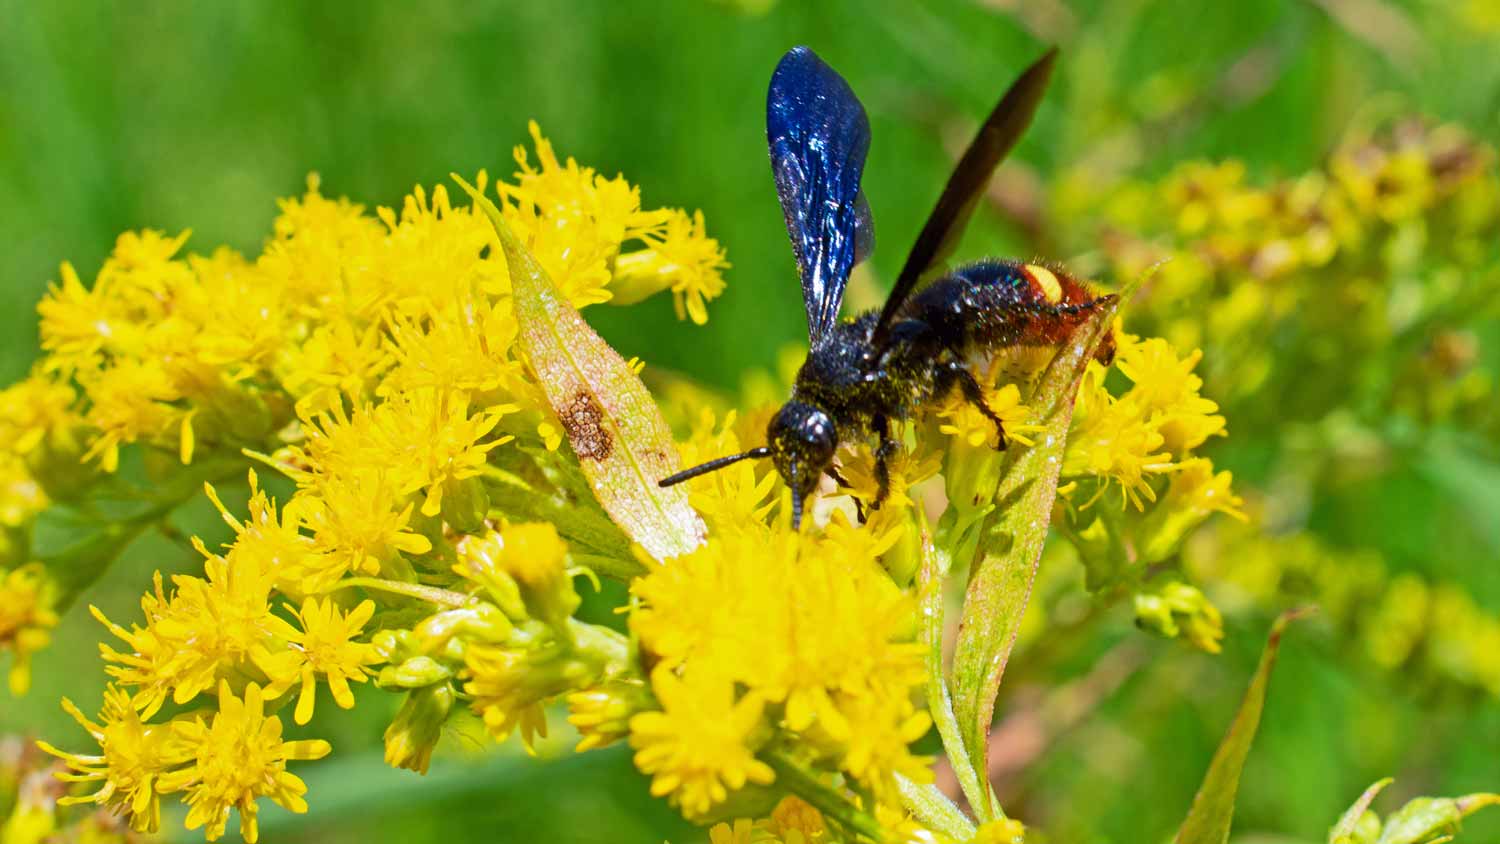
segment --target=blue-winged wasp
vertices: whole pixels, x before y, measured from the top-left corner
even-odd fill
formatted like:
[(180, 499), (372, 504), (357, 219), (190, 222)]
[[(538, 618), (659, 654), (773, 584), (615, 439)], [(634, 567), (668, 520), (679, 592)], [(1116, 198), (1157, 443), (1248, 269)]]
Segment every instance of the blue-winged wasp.
[[(782, 58), (772, 76), (767, 101), (767, 135), (774, 178), (800, 275), (811, 346), (789, 399), (768, 424), (766, 445), (706, 462), (659, 481), (669, 486), (746, 459), (770, 457), (792, 494), (792, 527), (800, 527), (804, 501), (826, 473), (839, 480), (832, 463), (838, 445), (870, 433), (876, 438), (875, 473), (879, 489), (872, 507), (879, 507), (889, 490), (889, 462), (899, 445), (891, 426), (956, 389), (997, 427), (999, 449), (1006, 447), (1002, 421), (987, 405), (967, 362), (1013, 346), (1055, 346), (1065, 342), (1092, 310), (1106, 301), (1057, 265), (988, 259), (943, 273), (934, 271), (952, 251), (993, 172), (1030, 123), (1050, 77), (1056, 53), (1052, 50), (1029, 67), (1000, 99), (960, 159), (913, 246), (882, 309), (841, 320), (839, 314), (850, 271), (873, 249), (873, 226), (860, 182), (871, 135), (866, 111), (845, 80), (810, 49), (797, 46)], [(1106, 364), (1113, 357), (1114, 343), (1107, 337), (1096, 354)]]

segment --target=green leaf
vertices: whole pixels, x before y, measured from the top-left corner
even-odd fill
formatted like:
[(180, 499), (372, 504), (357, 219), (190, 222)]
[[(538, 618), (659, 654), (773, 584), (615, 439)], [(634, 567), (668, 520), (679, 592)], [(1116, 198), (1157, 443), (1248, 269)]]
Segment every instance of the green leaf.
[(1186, 818), (1175, 839), (1178, 844), (1223, 844), (1228, 840), (1241, 772), (1257, 732), (1266, 697), (1270, 675), (1275, 662), (1283, 632), (1289, 623), (1311, 612), (1310, 608), (1285, 612), (1274, 622), (1258, 666), (1240, 706), (1213, 759)]
[(676, 557), (702, 544), (706, 526), (689, 504), (687, 486), (661, 487), (656, 482), (682, 468), (671, 432), (648, 390), (628, 363), (595, 332), (555, 286), (539, 263), (506, 224), (498, 207), (455, 174), (454, 178), (489, 217), (506, 256), (521, 344), (556, 417), (563, 428), (599, 503), (634, 542), (658, 559)]
[(1500, 804), (1500, 795), (1482, 793), (1453, 798), (1436, 798), (1422, 797), (1413, 799), (1386, 820), (1378, 844), (1434, 844), (1451, 838), (1461, 820), (1481, 808)]
[(921, 508), (916, 508), (920, 540), (920, 563), (917, 575), (918, 594), (920, 598), (920, 641), (926, 647), (925, 664), (927, 675), (926, 696), (929, 712), (942, 740), (945, 751), (963, 793), (971, 806), (980, 806), (991, 800), (986, 778), (978, 777), (969, 756), (956, 718), (944, 668), (943, 647), (945, 600), (943, 586), (951, 564), (951, 557), (939, 550), (933, 541), (925, 513)]
[(1388, 777), (1371, 784), (1341, 817), (1329, 834), (1329, 844), (1355, 844), (1361, 840), (1355, 834), (1362, 818), (1377, 795), (1394, 780)]
[[(1049, 526), (1065, 444), (1079, 381), (1113, 320), (1119, 300), (1113, 300), (1098, 309), (1055, 356), (1042, 375), (1030, 401), (1035, 423), (1043, 429), (1033, 436), (1035, 445), (1023, 448), (1016, 443), (993, 498), (994, 506), (981, 521), (955, 648), (953, 670), (954, 709), (972, 772), (981, 784), (988, 782), (988, 734), (992, 722), (995, 698), (1027, 604)], [(973, 807), (981, 822), (1002, 816), (987, 787)]]

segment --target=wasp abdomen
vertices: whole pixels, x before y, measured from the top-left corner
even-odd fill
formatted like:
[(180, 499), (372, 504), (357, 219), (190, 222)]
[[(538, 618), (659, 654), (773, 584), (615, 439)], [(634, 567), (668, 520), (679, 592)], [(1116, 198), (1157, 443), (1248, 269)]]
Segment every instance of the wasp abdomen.
[[(1061, 269), (1009, 260), (993, 260), (962, 266), (914, 296), (902, 315), (926, 324), (939, 344), (958, 354), (1017, 346), (1059, 345), (1065, 342), (1101, 299), (1093, 291)], [(1106, 342), (1098, 354), (1102, 361), (1110, 359), (1114, 344)]]

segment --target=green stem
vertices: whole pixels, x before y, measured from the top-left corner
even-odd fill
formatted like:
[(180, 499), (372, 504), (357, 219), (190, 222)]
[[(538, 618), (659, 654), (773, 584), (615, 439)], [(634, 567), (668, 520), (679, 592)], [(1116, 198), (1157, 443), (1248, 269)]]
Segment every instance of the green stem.
[(361, 587), (419, 599), (437, 605), (453, 608), (463, 607), (475, 600), (472, 596), (454, 591), (412, 583), (371, 577), (354, 577), (340, 580), (333, 588)]
[(977, 827), (951, 800), (933, 785), (917, 783), (901, 775), (897, 775), (897, 783), (903, 804), (922, 823), (959, 841), (966, 841), (974, 837)]
[(866, 839), (876, 842), (884, 840), (884, 831), (872, 816), (855, 805), (836, 789), (822, 781), (799, 764), (779, 752), (771, 751), (761, 757), (775, 771), (777, 784), (799, 797), (844, 828)]
[(74, 508), (98, 523), (97, 530), (59, 551), (40, 557), (42, 562), (58, 586), (59, 594), (56, 606), (59, 611), (67, 609), (84, 590), (101, 577), (115, 559), (147, 529), (162, 525), (168, 533), (176, 530), (165, 522), (175, 510), (201, 492), (204, 483), (222, 482), (236, 478), (245, 466), (240, 461), (206, 461), (188, 469), (172, 483), (168, 493), (157, 498), (155, 503), (138, 513), (124, 518), (104, 520), (90, 501), (81, 502)]

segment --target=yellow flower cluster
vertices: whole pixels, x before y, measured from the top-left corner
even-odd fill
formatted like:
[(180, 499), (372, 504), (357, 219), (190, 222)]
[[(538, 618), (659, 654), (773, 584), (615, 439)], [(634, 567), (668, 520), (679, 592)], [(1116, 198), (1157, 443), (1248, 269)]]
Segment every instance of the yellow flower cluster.
[[(66, 387), (50, 380), (32, 379), (0, 391), (0, 651), (13, 654), (7, 678), (11, 694), (23, 694), (29, 688), (31, 656), (50, 642), (50, 629), (57, 624), (56, 604), (58, 597), (55, 579), (34, 557), (31, 546), (35, 519), (52, 501), (40, 477), (55, 479), (75, 466), (79, 455), (73, 435), (74, 420), (69, 409), (74, 394)], [(52, 465), (60, 447), (71, 456), (68, 466)], [(69, 488), (53, 483), (51, 494), (66, 496)]]
[(17, 695), (26, 693), (30, 683), (30, 663), (32, 655), (46, 646), (50, 640), (50, 629), (57, 624), (54, 590), (47, 574), (40, 564), (32, 562), (8, 571), (0, 570), (0, 647), (13, 652), (13, 660), (8, 677), (9, 692)]
[[(911, 789), (933, 792), (931, 760), (913, 748), (931, 730), (932, 648), (921, 633), (922, 508), (941, 506), (940, 470), (948, 491), (988, 476), (964, 464), (1001, 461), (991, 422), (954, 397), (902, 431), (913, 443), (890, 460), (890, 493), (878, 510), (874, 454), (866, 444), (839, 453), (839, 481), (814, 502), (808, 531), (791, 531), (787, 493), (769, 466), (746, 461), (691, 481), (686, 495), (707, 529), (681, 556), (651, 555), (615, 520), (594, 472), (609, 454), (633, 452), (605, 380), (590, 379), (567, 406), (535, 374), (550, 363), (517, 318), (553, 285), (555, 311), (672, 292), (679, 317), (702, 323), (727, 264), (699, 214), (642, 208), (636, 187), (559, 157), (533, 125), (534, 155), (518, 149), (515, 178), (493, 186), (501, 201), (493, 219), (436, 187), (374, 212), (323, 196), (315, 178), (303, 196), (284, 201), (264, 251), (252, 260), (222, 249), (210, 257), (180, 256), (184, 240), (150, 232), (124, 236), (90, 288), (69, 267), (42, 306), (45, 361), (23, 385), (29, 410), (0, 417), (12, 439), (0, 468), (16, 467), (1, 513), (15, 549), (0, 595), (0, 642), (29, 655), (54, 621), (49, 577), (63, 557), (32, 563), (28, 525), (50, 500), (87, 506), (95, 485), (127, 490), (145, 472), (165, 489), (204, 488), (235, 536), (220, 550), (194, 539), (204, 571), (157, 580), (130, 623), (93, 611), (114, 639), (100, 647), (110, 681), (97, 719), (64, 703), (99, 745), (90, 754), (43, 746), (93, 789), (68, 795), (124, 815), (135, 830), (156, 830), (163, 796), (177, 796), (211, 841), (225, 833), (231, 809), (252, 841), (261, 798), (304, 812), (306, 787), (287, 765), (330, 753), (326, 741), (283, 739), (283, 720), (309, 725), (321, 694), (348, 710), (364, 686), (405, 696), (384, 737), (388, 764), (426, 772), (449, 719), (466, 707), (496, 742), (516, 734), (529, 750), (548, 730), (549, 707), (565, 703), (582, 750), (624, 741), (654, 792), (701, 822), (752, 815), (712, 830), (714, 841), (836, 842), (862, 840), (1015, 843), (1025, 830), (1003, 817), (937, 832), (906, 804)], [(1217, 616), (1192, 586), (1144, 584), (1142, 573), (1213, 512), (1238, 512), (1229, 477), (1196, 451), (1225, 427), (1216, 405), (1201, 395), (1197, 352), (1183, 357), (1167, 341), (1120, 335), (1115, 371), (1093, 364), (1083, 378), (1062, 462), (1063, 529), (1117, 592), (1134, 589), (1163, 632), (1216, 646)], [(679, 455), (690, 464), (759, 444), (775, 389), (761, 379), (744, 414), (681, 394), (667, 400), (690, 429)], [(1018, 454), (1043, 427), (1023, 399), (1035, 386), (1013, 359), (996, 359), (975, 373)], [(578, 619), (576, 577), (626, 580), (628, 634)], [(133, 527), (156, 521), (183, 499), (157, 492)], [(290, 481), (283, 504), (264, 490), (251, 462)], [(594, 436), (588, 465), (568, 446), (581, 424)], [(963, 507), (993, 508), (994, 487), (966, 491)], [(243, 507), (218, 494), (249, 474)], [(585, 358), (595, 346), (557, 337), (567, 354)], [(1093, 507), (1114, 486), (1127, 506)], [(576, 332), (583, 321), (559, 320), (548, 330)]]
[(1256, 182), (1242, 162), (1185, 162), (1160, 182), (1121, 180), (1081, 170), (1061, 179), (1055, 195), (1057, 219), (1088, 248), (1100, 247), (1114, 277), (1133, 278), (1157, 267), (1138, 297), (1132, 320), (1180, 348), (1204, 348), (1211, 363), (1205, 375), (1213, 393), (1228, 403), (1236, 419), (1257, 424), (1320, 416), (1340, 406), (1380, 415), (1396, 408), (1424, 422), (1452, 419), (1493, 420), (1495, 374), (1479, 365), (1470, 328), (1477, 315), (1489, 313), (1494, 281), (1492, 246), (1500, 231), (1500, 189), (1494, 149), (1455, 128), (1408, 120), (1350, 134), (1322, 168), (1282, 181)]
[(129, 829), (118, 816), (103, 808), (83, 814), (62, 803), (67, 797), (67, 784), (56, 778), (52, 757), (19, 736), (0, 735), (0, 840), (10, 844), (53, 844), (57, 842), (76, 842), (80, 844), (145, 844), (147, 838)]
[[(922, 649), (914, 641), (914, 597), (895, 584), (878, 559), (897, 538), (895, 530), (855, 529), (838, 513), (821, 536), (804, 535), (756, 518), (766, 485), (748, 468), (694, 482), (695, 501), (710, 518), (711, 541), (694, 553), (666, 562), (635, 582), (631, 590), (639, 601), (630, 626), (655, 667), (650, 680), (665, 711), (637, 716), (630, 724), (639, 766), (656, 776), (654, 790), (672, 794), (689, 814), (701, 815), (746, 781), (769, 783), (772, 770), (753, 761), (753, 752), (789, 735), (818, 753), (820, 763), (847, 773), (881, 796), (892, 797), (897, 773), (915, 779), (927, 778), (925, 761), (912, 755), (907, 746), (926, 732), (930, 721), (912, 705), (912, 691), (923, 683)], [(738, 448), (731, 432), (702, 437), (712, 447)], [(718, 735), (698, 734), (689, 726), (695, 722)], [(718, 711), (715, 718), (698, 718), (694, 712)], [(708, 451), (701, 442), (692, 451)]]
[[(455, 697), (466, 699), (495, 735), (544, 730), (540, 703), (591, 684), (625, 663), (620, 636), (576, 621), (568, 546), (551, 525), (496, 524), (488, 499), (499, 464), (565, 465), (545, 397), (521, 356), (506, 264), (489, 221), (472, 207), (451, 205), (446, 189), (415, 190), (398, 211), (325, 198), (315, 177), (303, 197), (285, 200), (263, 253), (253, 261), (223, 249), (208, 257), (179, 255), (187, 235), (125, 234), (90, 288), (68, 267), (41, 306), (44, 360), (33, 377), (6, 392), (3, 507), (7, 564), (30, 554), (28, 525), (48, 497), (83, 501), (99, 478), (80, 459), (115, 473), (132, 442), (184, 466), (153, 464), (158, 477), (188, 477), (187, 464), (206, 465), (221, 482), (243, 474), (249, 455), (296, 482), (291, 500), (279, 507), (250, 471), (247, 516), (238, 517), (206, 488), (236, 536), (220, 553), (193, 541), (205, 559), (203, 576), (178, 575), (143, 597), (141, 622), (120, 625), (93, 611), (118, 642), (100, 646), (112, 681), (97, 723), (66, 705), (101, 745), (96, 755), (51, 750), (99, 790), (81, 797), (126, 814), (136, 830), (156, 829), (161, 795), (178, 794), (189, 807), (187, 822), (217, 839), (235, 808), (247, 840), (254, 840), (259, 797), (302, 812), (304, 787), (285, 764), (327, 754), (324, 741), (281, 741), (282, 721), (263, 708), (294, 698), (293, 721), (309, 723), (321, 686), (342, 709), (355, 705), (352, 686), (377, 677), (382, 687), (409, 691), (408, 702), (386, 735), (391, 764), (424, 769)], [(575, 304), (635, 300), (670, 289), (682, 314), (702, 322), (705, 302), (722, 291), (723, 253), (697, 217), (675, 209), (644, 210), (632, 185), (558, 158), (533, 124), (537, 162), (518, 149), (515, 181), (496, 185), (508, 220)], [(0, 644), (18, 653), (11, 683), (24, 687), (27, 661), (55, 621), (46, 566), (34, 562), (0, 572)], [(393, 627), (387, 618), (410, 619), (413, 599), (436, 611), (416, 628)], [(157, 721), (168, 702), (186, 713)]]
[(1370, 550), (1336, 550), (1305, 532), (1272, 537), (1248, 525), (1223, 526), (1197, 533), (1184, 547), (1184, 567), (1198, 582), (1211, 583), (1217, 601), (1229, 608), (1315, 602), (1322, 612), (1374, 666), (1410, 677), (1415, 674), (1482, 691), (1500, 698), (1500, 617), (1482, 607), (1465, 591), (1450, 583), (1434, 582), (1412, 573), (1393, 574), (1379, 554)]
[[(1055, 210), (1079, 245), (1097, 249), (1117, 277), (1148, 276), (1131, 309), (1131, 324), (1161, 335), (1178, 348), (1203, 348), (1202, 381), (1244, 433), (1235, 440), (1282, 483), (1272, 497), (1330, 498), (1346, 493), (1350, 478), (1377, 479), (1401, 464), (1401, 454), (1426, 434), (1461, 432), (1485, 443), (1500, 429), (1495, 391), (1500, 375), (1485, 348), (1499, 279), (1494, 244), (1500, 241), (1500, 178), (1495, 147), (1454, 127), (1400, 118), (1356, 127), (1321, 167), (1281, 181), (1260, 179), (1240, 162), (1187, 162), (1159, 181), (1121, 180), (1079, 171), (1058, 184)], [(1397, 664), (1447, 636), (1441, 616), (1428, 615), (1441, 593), (1456, 640), (1443, 644), (1442, 656), (1456, 678), (1487, 676), (1471, 648), (1488, 640), (1467, 596), (1450, 586), (1430, 587), (1412, 577), (1362, 594), (1357, 630), (1378, 662)], [(1369, 589), (1362, 565), (1329, 563), (1330, 553), (1310, 538), (1274, 536), (1260, 552), (1247, 532), (1232, 558), (1286, 557), (1274, 565), (1210, 566), (1196, 582), (1233, 581), (1251, 571), (1286, 571), (1288, 584), (1308, 575), (1318, 586), (1308, 594), (1340, 617), (1350, 592)], [(1187, 492), (1230, 513), (1240, 506), (1210, 468), (1190, 466), (1137, 433), (1138, 448), (1124, 452), (1140, 467), (1168, 465), (1172, 483), (1166, 497)], [(1155, 583), (1137, 595), (1141, 623), (1158, 631), (1180, 629), (1181, 611), (1168, 611), (1170, 583)], [(1170, 518), (1132, 547), (1149, 563), (1172, 549), (1177, 532)], [(1111, 582), (1110, 544), (1100, 541), (1084, 556), (1093, 580)], [(1122, 348), (1121, 371), (1138, 367)], [(1196, 596), (1177, 604), (1211, 607)], [(1254, 590), (1268, 601), (1276, 589)]]
[[(1173, 485), (1179, 498), (1187, 498), (1183, 487), (1218, 487), (1217, 499), (1211, 491), (1202, 491), (1204, 509), (1230, 510), (1234, 507), (1227, 476), (1215, 481), (1208, 460), (1190, 455), (1211, 437), (1225, 434), (1225, 418), (1217, 414), (1218, 404), (1200, 395), (1202, 380), (1192, 372), (1202, 355), (1198, 350), (1183, 359), (1163, 338), (1144, 339), (1122, 333), (1119, 338), (1115, 365), (1133, 384), (1117, 398), (1104, 385), (1105, 368), (1092, 363), (1080, 387), (1061, 474), (1064, 479), (1094, 479), (1095, 491), (1080, 507), (1085, 510), (1112, 484), (1119, 487), (1122, 502), (1144, 511), (1146, 502), (1157, 502), (1159, 485), (1151, 480), (1168, 477), (1188, 479)], [(1195, 470), (1176, 475), (1171, 474), (1191, 464)], [(1212, 478), (1206, 482), (1201, 478), (1205, 472)]]
[(63, 797), (59, 803), (94, 803), (129, 815), (131, 827), (139, 831), (156, 831), (160, 821), (160, 796), (180, 792), (190, 809), (185, 822), (190, 829), (205, 827), (210, 841), (223, 836), (231, 809), (239, 810), (241, 834), (250, 842), (258, 840), (257, 798), (268, 797), (288, 810), (306, 812), (305, 783), (285, 769), (287, 761), (322, 758), (331, 750), (326, 741), (283, 741), (281, 718), (264, 714), (265, 697), (260, 687), (252, 682), (237, 696), (226, 681), (219, 685), (214, 708), (192, 712), (155, 726), (142, 721), (139, 704), (123, 689), (108, 690), (98, 724), (90, 720), (67, 699), (63, 705), (101, 746), (98, 755), (70, 754), (43, 742), (40, 747), (64, 760), (76, 773), (66, 776), (73, 781), (100, 783), (92, 795)]

